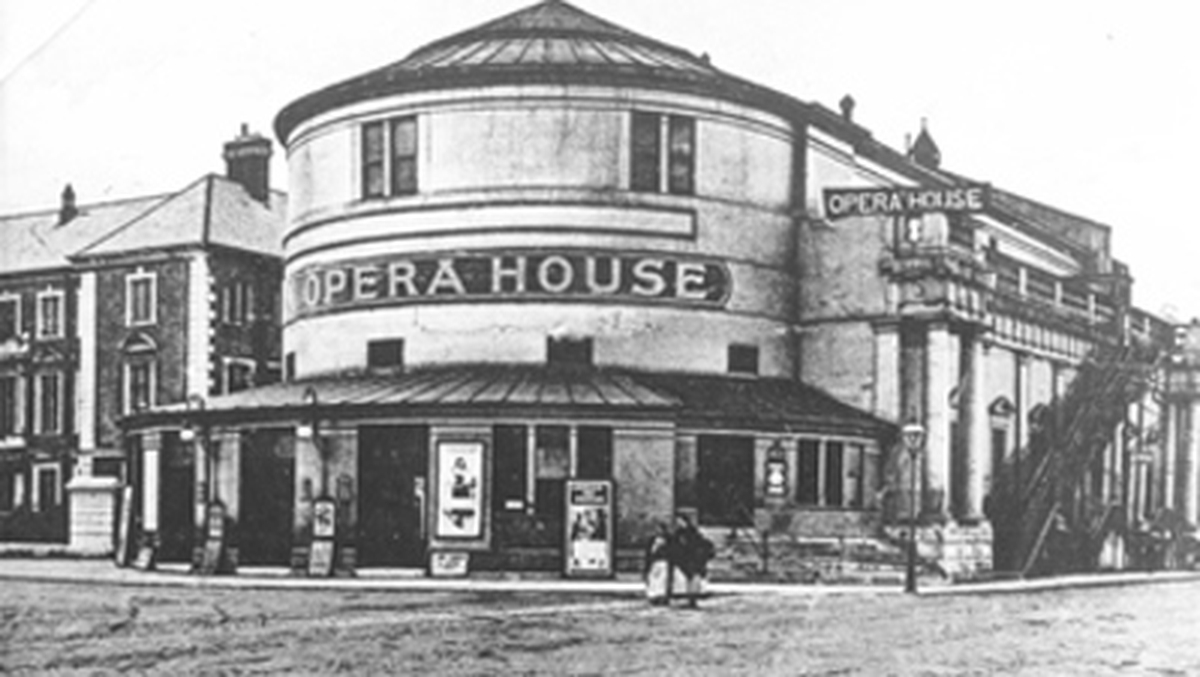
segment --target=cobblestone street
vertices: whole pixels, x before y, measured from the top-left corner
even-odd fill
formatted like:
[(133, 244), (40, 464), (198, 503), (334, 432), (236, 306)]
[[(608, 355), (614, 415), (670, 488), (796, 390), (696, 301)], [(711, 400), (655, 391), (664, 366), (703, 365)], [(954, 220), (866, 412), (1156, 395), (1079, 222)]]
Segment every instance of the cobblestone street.
[(624, 674), (951, 675), (974, 674), (1076, 675), (1188, 675), (1200, 673), (1200, 652), (1193, 635), (1200, 626), (1200, 585), (1196, 582), (1008, 594), (909, 598), (900, 595), (724, 596), (708, 600), (699, 611), (652, 608), (632, 597), (550, 593), (374, 592), (159, 589), (5, 581), (0, 598), (0, 672), (16, 674), (179, 673), (236, 674), (293, 673), (425, 674)]

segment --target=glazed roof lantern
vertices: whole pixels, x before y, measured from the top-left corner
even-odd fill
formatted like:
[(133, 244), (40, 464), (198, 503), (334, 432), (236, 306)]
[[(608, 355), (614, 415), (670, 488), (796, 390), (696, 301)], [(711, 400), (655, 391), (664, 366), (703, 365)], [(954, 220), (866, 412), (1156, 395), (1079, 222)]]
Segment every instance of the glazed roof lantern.
[(922, 118), (920, 131), (908, 152), (909, 158), (917, 164), (930, 169), (937, 169), (941, 162), (941, 153), (928, 131), (926, 119)]
[(403, 59), (301, 97), (284, 108), (274, 121), (277, 136), (285, 145), (295, 127), (320, 114), (352, 104), (407, 93), (482, 86), (559, 85), (565, 84), (651, 87), (754, 103), (791, 114), (804, 105), (785, 95), (718, 70), (704, 57), (637, 33), (582, 10), (563, 0), (544, 1), (422, 46)]

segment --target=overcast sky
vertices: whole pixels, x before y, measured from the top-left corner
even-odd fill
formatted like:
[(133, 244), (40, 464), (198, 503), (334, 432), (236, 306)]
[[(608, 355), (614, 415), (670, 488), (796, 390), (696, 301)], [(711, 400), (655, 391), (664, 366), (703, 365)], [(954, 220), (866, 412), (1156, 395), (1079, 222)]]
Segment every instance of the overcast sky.
[[(996, 0), (576, 0), (576, 6), (642, 33), (711, 57), (716, 67), (837, 110), (837, 101), (848, 92), (859, 102), (855, 118), (883, 142), (899, 148), (925, 117), (946, 168), (1113, 226), (1116, 257), (1132, 265), (1137, 304), (1184, 320), (1200, 315), (1200, 219), (1190, 205), (1197, 195), (1196, 159), (1200, 157), (1200, 4), (1186, 0)], [(71, 182), (82, 203), (177, 190), (209, 171), (222, 172), (221, 147), (244, 123), (267, 134), (280, 107), (314, 89), (402, 58), (427, 42), (531, 4), (532, 0), (206, 0), (0, 0), (0, 214), (54, 207), (64, 183)], [(285, 167), (278, 147), (272, 183), (286, 189)]]

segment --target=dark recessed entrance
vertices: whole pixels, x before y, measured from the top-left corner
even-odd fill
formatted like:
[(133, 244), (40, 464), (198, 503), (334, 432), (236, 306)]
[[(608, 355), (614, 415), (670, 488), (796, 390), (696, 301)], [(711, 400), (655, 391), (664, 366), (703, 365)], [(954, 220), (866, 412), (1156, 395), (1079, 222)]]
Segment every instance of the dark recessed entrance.
[(429, 431), (427, 426), (364, 426), (359, 429), (359, 508), (358, 559), (360, 566), (423, 567), (425, 562), (425, 509), (428, 493), (427, 480)]
[(241, 456), (242, 487), (240, 523), (239, 527), (240, 563), (287, 565), (290, 557), (295, 488), (294, 483), (295, 449), (294, 432), (286, 429), (264, 429), (249, 433), (243, 440)]

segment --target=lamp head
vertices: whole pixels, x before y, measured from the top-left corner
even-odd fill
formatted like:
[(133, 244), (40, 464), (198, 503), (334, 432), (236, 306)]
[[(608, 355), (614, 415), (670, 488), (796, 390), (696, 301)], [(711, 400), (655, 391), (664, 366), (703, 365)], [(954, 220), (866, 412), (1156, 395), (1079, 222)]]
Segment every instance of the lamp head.
[(904, 425), (901, 429), (901, 438), (906, 449), (911, 453), (916, 453), (920, 451), (924, 444), (925, 438), (925, 428), (920, 424), (915, 422), (911, 422)]

